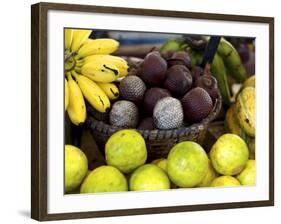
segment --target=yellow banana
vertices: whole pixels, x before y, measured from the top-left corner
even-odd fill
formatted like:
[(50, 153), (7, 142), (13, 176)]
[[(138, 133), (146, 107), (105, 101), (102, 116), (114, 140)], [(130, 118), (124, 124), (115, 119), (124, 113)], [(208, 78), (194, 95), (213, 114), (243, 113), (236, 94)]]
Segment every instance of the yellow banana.
[(81, 69), (77, 71), (79, 72), (90, 79), (97, 82), (112, 82), (118, 79), (119, 77), (119, 69), (113, 64), (106, 61), (90, 61), (92, 62), (85, 63), (81, 68)]
[(237, 51), (232, 45), (232, 44), (223, 38), (222, 38), (217, 49), (219, 54), (222, 57), (225, 64), (232, 77), (237, 81), (241, 83), (245, 81), (247, 77), (246, 75), (247, 73), (245, 68)]
[(116, 40), (108, 38), (102, 38), (100, 39), (95, 39), (91, 41), (90, 41), (86, 44), (83, 45), (78, 51), (78, 56), (82, 58), (86, 57), (90, 55), (97, 54), (110, 54), (117, 50), (119, 46), (119, 42), (116, 41)]
[(69, 104), (69, 88), (67, 80), (65, 78), (65, 110), (66, 110)]
[(105, 93), (110, 100), (114, 100), (118, 98), (119, 96), (119, 90), (115, 84), (113, 83), (96, 83)]
[(71, 46), (71, 51), (73, 52), (77, 52), (81, 46), (88, 38), (92, 31), (93, 30), (80, 29), (77, 29), (73, 30), (73, 36)]
[(84, 58), (84, 63), (88, 63), (92, 61), (108, 62), (113, 64), (118, 68), (119, 72), (119, 77), (123, 77), (127, 75), (128, 75), (128, 71), (129, 67), (127, 61), (124, 59), (120, 57), (109, 55), (92, 55)]
[(81, 91), (78, 85), (72, 78), (70, 73), (67, 74), (68, 79), (69, 93), (69, 104), (67, 110), (68, 114), (70, 119), (73, 124), (78, 125), (84, 122), (86, 118), (86, 108), (85, 103), (82, 92)]
[(70, 50), (71, 45), (72, 41), (73, 33), (73, 29), (65, 29), (64, 32), (64, 41), (65, 49)]
[(247, 134), (252, 137), (255, 137), (255, 106), (256, 102), (255, 97), (255, 88), (251, 87), (247, 87), (243, 89), (242, 89), (237, 98), (236, 105), (236, 109), (238, 121), (240, 126), (246, 133)]
[(102, 112), (107, 112), (110, 108), (110, 102), (108, 97), (107, 96), (99, 86), (94, 82), (86, 77), (82, 75), (77, 74), (74, 70), (72, 73), (72, 74), (75, 78), (83, 94), (86, 99), (97, 111)]

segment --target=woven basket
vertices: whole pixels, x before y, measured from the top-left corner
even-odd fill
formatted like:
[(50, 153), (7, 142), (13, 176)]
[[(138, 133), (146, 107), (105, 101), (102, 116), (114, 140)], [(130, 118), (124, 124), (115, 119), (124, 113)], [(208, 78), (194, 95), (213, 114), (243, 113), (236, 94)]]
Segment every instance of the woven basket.
[[(141, 133), (145, 140), (148, 154), (148, 161), (160, 158), (166, 158), (171, 148), (177, 143), (188, 140), (197, 142), (202, 145), (209, 123), (215, 119), (219, 112), (221, 108), (222, 102), (221, 96), (219, 96), (215, 103), (212, 112), (208, 116), (199, 123), (194, 124), (189, 126), (176, 129), (164, 130), (137, 130)], [(104, 147), (106, 142), (111, 135), (116, 132), (123, 129), (118, 127), (107, 124), (92, 117), (88, 116), (86, 123), (92, 134), (101, 152), (104, 154)]]

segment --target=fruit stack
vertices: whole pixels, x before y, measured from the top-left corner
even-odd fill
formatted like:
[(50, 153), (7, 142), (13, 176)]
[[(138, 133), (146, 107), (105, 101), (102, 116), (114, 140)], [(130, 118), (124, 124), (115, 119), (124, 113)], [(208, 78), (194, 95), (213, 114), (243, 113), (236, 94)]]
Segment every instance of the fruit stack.
[(211, 74), (207, 66), (204, 70), (199, 67), (192, 67), (190, 56), (185, 52), (177, 52), (169, 56), (165, 55), (161, 55), (158, 51), (152, 51), (146, 55), (139, 67), (137, 75), (131, 75), (123, 78), (119, 84), (120, 98), (114, 102), (111, 109), (106, 117), (94, 110), (95, 108), (91, 109), (91, 113), (96, 119), (100, 120), (101, 116), (105, 118), (103, 121), (107, 122), (111, 125), (121, 128), (135, 128), (143, 130), (163, 129), (161, 130), (174, 129), (200, 122), (210, 114), (219, 95), (219, 92), (216, 79)]
[(247, 145), (244, 140), (237, 135), (233, 134), (223, 134), (216, 142), (208, 155), (200, 145), (192, 141), (184, 141), (175, 145), (170, 151), (167, 158), (163, 158), (147, 163), (147, 152), (146, 143), (142, 136), (138, 131), (131, 129), (124, 129), (115, 133), (110, 137), (105, 146), (105, 160), (106, 164), (88, 171), (87, 158), (81, 150), (73, 146), (69, 145), (65, 145), (65, 193), (91, 193), (106, 192), (135, 191), (165, 190), (175, 188), (212, 187), (250, 185), (255, 185), (256, 167), (255, 160), (249, 160), (249, 151)]

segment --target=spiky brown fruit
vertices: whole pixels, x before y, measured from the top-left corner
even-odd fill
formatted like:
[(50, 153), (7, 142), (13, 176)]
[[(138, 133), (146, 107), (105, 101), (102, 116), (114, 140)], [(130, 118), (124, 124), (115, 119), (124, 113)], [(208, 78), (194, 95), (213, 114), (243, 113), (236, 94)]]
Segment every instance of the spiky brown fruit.
[(139, 115), (137, 106), (132, 102), (124, 100), (122, 100), (115, 102), (113, 105), (109, 115), (110, 124), (118, 127), (129, 128), (136, 128), (139, 119)]
[(190, 123), (196, 123), (207, 117), (211, 111), (213, 106), (212, 100), (210, 96), (207, 91), (202, 88), (198, 87), (196, 87), (185, 94), (185, 95), (181, 100), (185, 117), (186, 120)]
[(153, 87), (149, 89), (148, 89), (145, 94), (143, 103), (145, 111), (149, 113), (147, 114), (152, 114), (155, 106), (158, 101), (159, 100), (163, 98), (171, 95), (169, 91), (165, 89), (157, 87)]
[(120, 81), (119, 89), (121, 97), (126, 100), (131, 101), (137, 104), (138, 104), (143, 101), (144, 94), (146, 90), (146, 86), (142, 80), (137, 76), (128, 76), (124, 78), (123, 78), (121, 82)]
[(141, 72), (140, 76), (144, 82), (153, 86), (160, 86), (163, 82), (165, 79), (165, 74), (167, 69), (167, 65), (166, 61), (162, 58), (159, 52), (155, 51), (153, 51), (146, 55), (142, 64), (141, 65)]
[(183, 65), (174, 65), (168, 69), (166, 75), (166, 79), (164, 83), (165, 88), (166, 88), (173, 93), (179, 96), (181, 96), (185, 94), (192, 86), (192, 77), (190, 72), (188, 68)]
[(184, 51), (181, 51), (173, 53), (171, 57), (168, 60), (168, 66), (170, 67), (176, 65), (183, 65), (190, 69), (191, 67), (191, 59), (188, 53)]
[(158, 101), (153, 111), (153, 118), (155, 126), (159, 129), (172, 129), (181, 127), (183, 124), (183, 117), (184, 119), (183, 111), (181, 103), (178, 99), (171, 97), (165, 97)]
[(219, 93), (218, 84), (217, 86), (217, 81), (213, 76), (209, 75), (203, 75), (196, 79), (195, 84), (196, 87), (200, 87), (207, 91), (208, 93), (211, 97), (214, 103), (217, 98), (218, 98)]

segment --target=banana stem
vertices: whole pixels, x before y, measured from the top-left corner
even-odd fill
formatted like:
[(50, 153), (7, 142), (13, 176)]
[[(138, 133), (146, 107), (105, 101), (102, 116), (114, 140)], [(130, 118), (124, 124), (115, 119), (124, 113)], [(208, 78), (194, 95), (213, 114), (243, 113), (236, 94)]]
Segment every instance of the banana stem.
[(68, 60), (76, 55), (76, 52), (71, 52), (71, 53), (65, 56), (64, 62), (66, 63)]
[(73, 80), (70, 72), (67, 72), (66, 75), (68, 80)]

